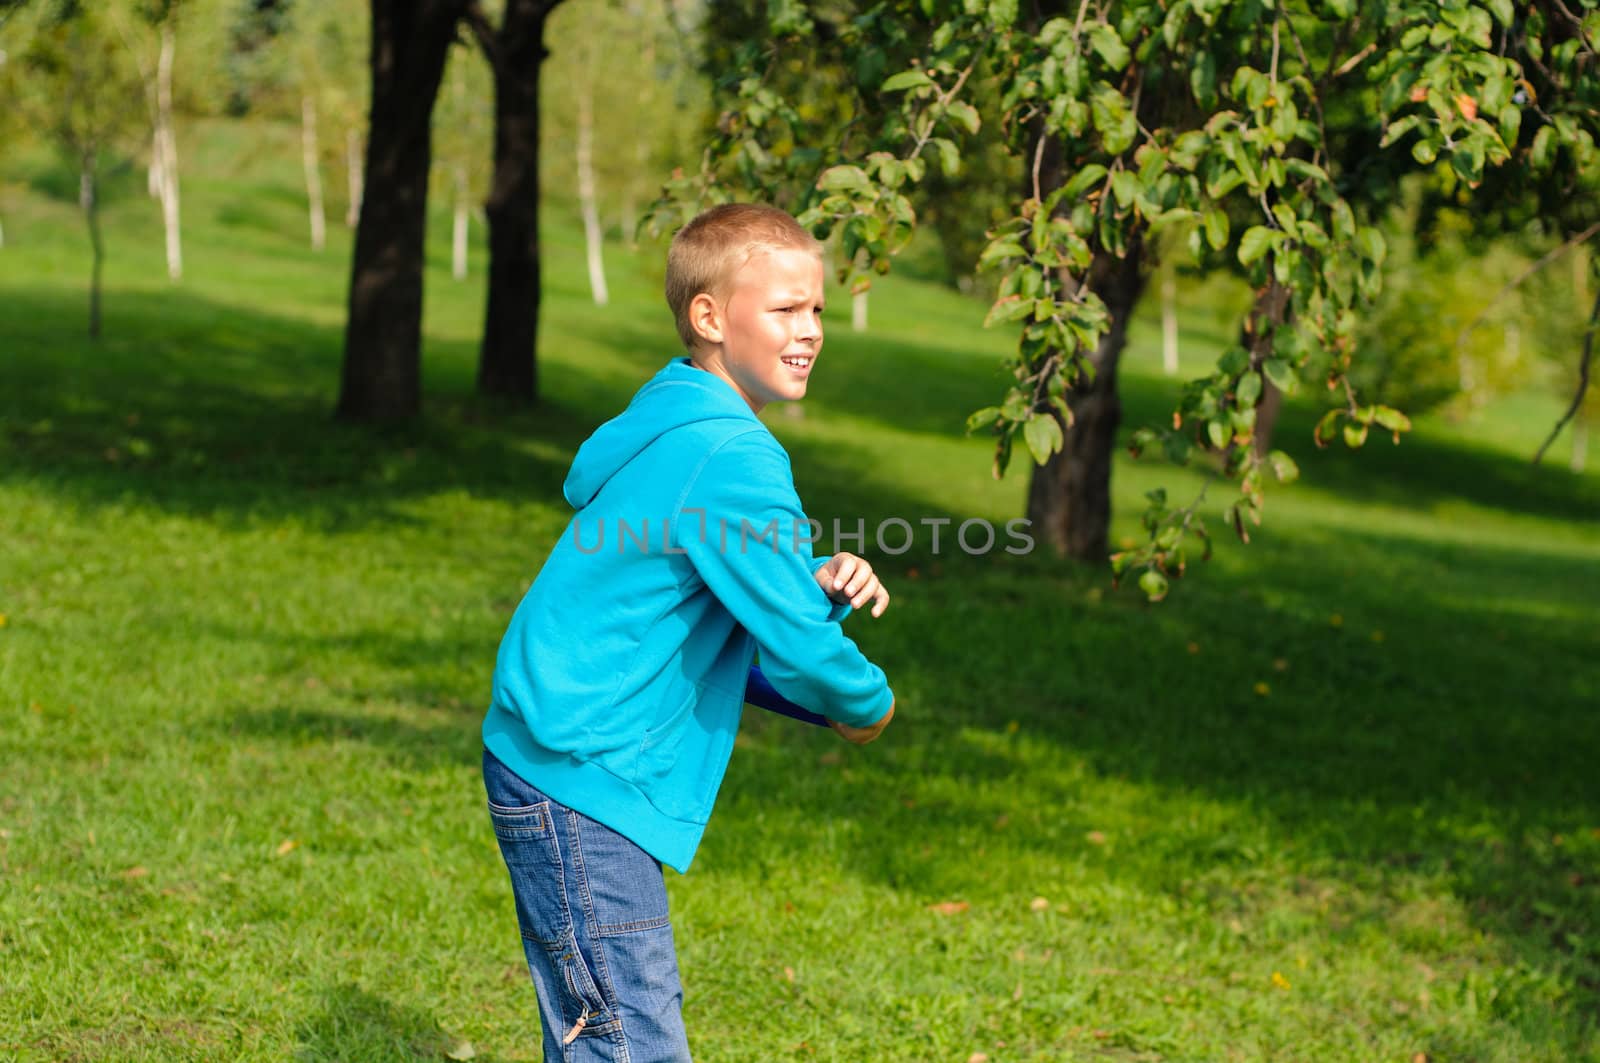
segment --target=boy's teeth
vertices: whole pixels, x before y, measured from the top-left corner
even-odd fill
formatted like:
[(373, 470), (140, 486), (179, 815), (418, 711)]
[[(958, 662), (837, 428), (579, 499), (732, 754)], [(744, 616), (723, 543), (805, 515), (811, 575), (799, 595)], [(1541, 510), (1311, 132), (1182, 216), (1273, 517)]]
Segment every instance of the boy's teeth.
[(795, 367), (803, 367), (809, 364), (811, 359), (802, 357), (793, 357), (785, 356), (780, 359), (786, 364)]

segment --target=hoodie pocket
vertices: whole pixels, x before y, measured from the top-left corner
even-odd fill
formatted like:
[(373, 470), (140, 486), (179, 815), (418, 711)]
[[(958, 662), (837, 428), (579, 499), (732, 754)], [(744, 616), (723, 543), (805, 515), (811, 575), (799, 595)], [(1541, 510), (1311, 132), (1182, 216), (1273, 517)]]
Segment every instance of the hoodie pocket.
[(702, 823), (707, 820), (731, 753), (738, 717), (736, 712), (723, 721), (707, 701), (716, 697), (697, 688), (661, 724), (644, 733), (638, 753), (635, 783), (659, 811), (676, 819)]

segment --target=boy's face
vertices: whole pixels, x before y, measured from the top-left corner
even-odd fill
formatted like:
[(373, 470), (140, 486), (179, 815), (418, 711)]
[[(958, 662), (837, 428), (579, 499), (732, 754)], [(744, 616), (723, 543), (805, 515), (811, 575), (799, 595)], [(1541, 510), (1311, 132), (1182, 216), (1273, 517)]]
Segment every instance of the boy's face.
[(694, 354), (695, 363), (728, 381), (757, 413), (767, 402), (802, 399), (824, 338), (820, 316), (824, 303), (825, 270), (819, 256), (806, 250), (784, 249), (760, 252), (739, 268), (729, 287), (727, 298), (720, 303), (708, 294), (697, 296), (690, 316), (705, 342)]

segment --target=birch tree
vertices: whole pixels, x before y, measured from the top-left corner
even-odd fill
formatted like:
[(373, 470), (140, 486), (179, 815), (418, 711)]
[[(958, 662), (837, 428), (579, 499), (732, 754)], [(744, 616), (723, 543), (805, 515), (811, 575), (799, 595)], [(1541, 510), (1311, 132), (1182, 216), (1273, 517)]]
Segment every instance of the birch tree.
[(492, 81), (485, 59), (476, 48), (465, 46), (451, 49), (435, 118), (435, 136), (438, 147), (438, 178), (436, 184), (452, 204), (451, 249), (451, 276), (458, 281), (467, 278), (470, 228), (475, 215), (481, 216), (481, 204), (486, 192), (492, 146)]

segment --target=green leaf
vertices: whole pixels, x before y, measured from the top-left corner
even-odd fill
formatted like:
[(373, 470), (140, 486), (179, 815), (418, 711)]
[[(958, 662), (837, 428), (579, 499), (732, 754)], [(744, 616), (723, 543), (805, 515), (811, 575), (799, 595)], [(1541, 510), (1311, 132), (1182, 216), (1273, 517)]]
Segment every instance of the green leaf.
[(996, 423), (1001, 416), (1002, 410), (997, 406), (991, 406), (977, 410), (966, 419), (966, 430), (969, 434), (990, 426)]
[(929, 143), (934, 146), (938, 154), (942, 172), (947, 176), (954, 176), (959, 172), (961, 163), (960, 153), (956, 143), (946, 138), (937, 137), (931, 139)]
[(1386, 256), (1386, 244), (1384, 238), (1379, 230), (1373, 227), (1361, 227), (1357, 235), (1357, 243), (1363, 260), (1370, 263), (1374, 268), (1382, 266)]
[(1362, 447), (1367, 437), (1368, 431), (1368, 425), (1351, 422), (1344, 425), (1343, 434), (1347, 446), (1353, 449)]
[(981, 125), (981, 119), (978, 111), (973, 105), (964, 101), (957, 100), (950, 103), (946, 112), (949, 117), (956, 122), (970, 134), (977, 134)]
[(1280, 358), (1269, 358), (1263, 365), (1263, 371), (1267, 379), (1284, 394), (1293, 394), (1297, 384), (1297, 378), (1293, 368), (1288, 361)]
[(994, 303), (984, 321), (984, 328), (996, 323), (1004, 323), (1020, 319), (1033, 313), (1033, 300), (1011, 295)]
[(1410, 419), (1399, 410), (1379, 405), (1374, 412), (1373, 420), (1381, 426), (1393, 432), (1409, 431), (1412, 427)]
[(1272, 245), (1274, 235), (1273, 230), (1265, 226), (1257, 225), (1246, 230), (1241, 240), (1238, 255), (1241, 265), (1248, 266), (1260, 259)]
[(1091, 163), (1078, 170), (1063, 188), (1062, 198), (1070, 202), (1075, 201), (1087, 190), (1103, 181), (1107, 173), (1107, 167), (1098, 163)]
[(1335, 408), (1326, 412), (1314, 429), (1313, 438), (1318, 447), (1324, 447), (1328, 445), (1328, 439), (1332, 432), (1334, 426), (1341, 417), (1345, 415), (1345, 410)]
[(825, 170), (820, 176), (817, 182), (817, 188), (824, 191), (868, 191), (872, 183), (865, 171), (855, 165), (838, 165)]
[(1389, 124), (1379, 143), (1379, 148), (1385, 148), (1419, 125), (1422, 119), (1421, 115), (1411, 114)]
[(1537, 131), (1532, 142), (1529, 160), (1532, 167), (1536, 170), (1542, 170), (1547, 164), (1550, 158), (1554, 142), (1554, 128), (1550, 125), (1546, 124)]
[(1437, 146), (1426, 137), (1413, 143), (1411, 154), (1418, 163), (1424, 165), (1430, 165), (1437, 159)]
[(1509, 28), (1513, 21), (1513, 7), (1512, 0), (1485, 0), (1488, 8), (1498, 22), (1504, 27)]
[(1008, 235), (999, 238), (990, 243), (984, 250), (979, 258), (978, 265), (982, 267), (1010, 258), (1017, 258), (1026, 257), (1026, 252), (1017, 236)]
[(1124, 206), (1133, 206), (1137, 201), (1142, 190), (1142, 186), (1137, 175), (1129, 171), (1123, 170), (1112, 174), (1111, 183), (1113, 193), (1118, 202)]
[(1204, 222), (1207, 241), (1214, 250), (1223, 250), (1227, 245), (1229, 233), (1229, 222), (1227, 214), (1220, 210), (1211, 210), (1206, 212)]
[(1190, 87), (1197, 101), (1203, 107), (1209, 109), (1216, 103), (1216, 64), (1214, 56), (1208, 51), (1201, 51), (1196, 54), (1190, 64)]
[(1105, 150), (1111, 154), (1119, 154), (1131, 145), (1137, 133), (1137, 120), (1126, 98), (1118, 91), (1108, 85), (1103, 85), (1091, 98), (1091, 112), (1094, 126), (1100, 133)]
[(893, 75), (883, 82), (880, 91), (887, 93), (900, 91), (927, 86), (935, 84), (923, 70), (911, 69)]
[(1255, 406), (1261, 395), (1263, 387), (1262, 378), (1258, 372), (1250, 371), (1241, 377), (1236, 387), (1235, 396), (1238, 406), (1242, 408), (1249, 408)]
[(1221, 420), (1214, 420), (1207, 423), (1207, 434), (1213, 446), (1219, 450), (1224, 449), (1232, 438), (1233, 428), (1231, 421), (1225, 419)]
[(1063, 437), (1060, 425), (1053, 413), (1036, 413), (1025, 422), (1024, 435), (1025, 441), (1036, 463), (1042, 465), (1062, 446)]
[(1113, 28), (1103, 23), (1094, 23), (1088, 30), (1091, 46), (1112, 69), (1119, 71), (1126, 67), (1130, 56), (1129, 50)]
[(1271, 450), (1267, 457), (1268, 462), (1278, 480), (1284, 483), (1292, 482), (1299, 477), (1299, 470), (1297, 465), (1291, 457), (1281, 450)]

